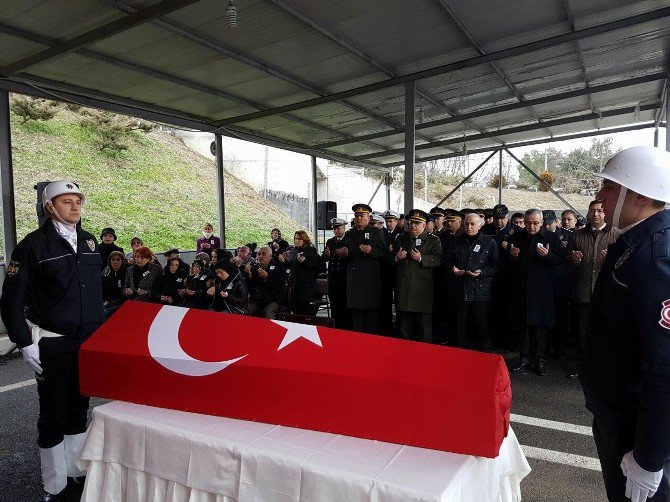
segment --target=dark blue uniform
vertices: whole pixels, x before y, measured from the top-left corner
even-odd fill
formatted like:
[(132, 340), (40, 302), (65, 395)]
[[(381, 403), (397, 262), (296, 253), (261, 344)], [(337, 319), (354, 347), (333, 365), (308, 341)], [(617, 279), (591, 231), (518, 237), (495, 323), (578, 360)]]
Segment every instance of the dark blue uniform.
[(12, 255), (0, 298), (0, 311), (11, 340), (21, 348), (33, 343), (26, 319), (46, 330), (66, 336), (53, 338), (42, 338), (39, 343), (43, 373), (37, 377), (40, 400), (40, 415), (38, 423), (38, 443), (41, 448), (51, 448), (63, 441), (63, 436), (85, 432), (88, 398), (80, 395), (78, 385), (78, 351), (80, 344), (104, 322), (101, 280), (102, 263), (96, 240), (91, 234), (77, 227), (77, 252), (75, 253), (69, 243), (58, 234), (51, 220), (47, 220), (40, 228), (28, 234), (17, 246)]
[[(664, 210), (646, 219), (626, 232), (608, 248), (608, 254), (597, 280), (592, 299), (585, 351), (579, 370), (587, 407), (594, 415), (594, 436), (601, 461), (608, 497), (612, 500), (624, 500), (625, 479), (619, 465), (624, 454), (633, 449), (635, 459), (642, 468), (652, 472), (661, 470), (670, 458), (670, 211)], [(669, 480), (665, 476), (654, 500), (666, 500)]]

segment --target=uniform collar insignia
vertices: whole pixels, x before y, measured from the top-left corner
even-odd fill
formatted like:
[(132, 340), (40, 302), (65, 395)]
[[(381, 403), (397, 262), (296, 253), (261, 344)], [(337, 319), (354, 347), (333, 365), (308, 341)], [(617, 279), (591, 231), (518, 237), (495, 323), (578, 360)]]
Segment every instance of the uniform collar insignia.
[(624, 253), (617, 261), (614, 268), (617, 269), (625, 263), (625, 262), (629, 257), (632, 251), (632, 248), (628, 248)]

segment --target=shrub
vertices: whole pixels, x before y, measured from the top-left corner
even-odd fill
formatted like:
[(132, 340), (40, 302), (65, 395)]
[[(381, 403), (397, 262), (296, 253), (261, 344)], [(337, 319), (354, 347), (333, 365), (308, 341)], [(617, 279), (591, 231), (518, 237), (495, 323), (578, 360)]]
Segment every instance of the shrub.
[(538, 190), (541, 191), (545, 192), (549, 191), (549, 190), (546, 185), (552, 186), (554, 179), (553, 173), (550, 171), (544, 171), (539, 174), (539, 176), (546, 184), (547, 185), (538, 182)]
[(20, 123), (23, 124), (31, 120), (36, 121), (40, 120), (45, 121), (51, 120), (56, 114), (59, 108), (59, 104), (53, 101), (22, 96), (13, 96), (10, 103), (10, 110), (22, 119)]
[(127, 141), (134, 131), (150, 132), (153, 129), (154, 125), (148, 122), (118, 115), (107, 111), (87, 110), (83, 113), (79, 123), (83, 127), (90, 128), (94, 133), (94, 142), (101, 151), (114, 151), (119, 152), (129, 148)]
[[(500, 175), (496, 174), (489, 180), (489, 187), (494, 188), (498, 188), (499, 186), (499, 176)], [(502, 179), (502, 188), (506, 187), (508, 183), (505, 176), (503, 174)]]

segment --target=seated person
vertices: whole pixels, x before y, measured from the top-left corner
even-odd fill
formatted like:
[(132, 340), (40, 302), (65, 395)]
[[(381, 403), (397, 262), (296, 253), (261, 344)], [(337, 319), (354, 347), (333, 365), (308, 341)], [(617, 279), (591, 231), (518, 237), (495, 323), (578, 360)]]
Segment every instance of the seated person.
[(155, 258), (153, 252), (147, 247), (142, 246), (137, 249), (134, 254), (134, 264), (127, 269), (124, 285), (124, 293), (127, 298), (132, 300), (139, 301), (148, 302), (152, 301), (152, 295), (154, 286), (156, 279), (162, 275), (163, 271), (160, 265), (154, 262)]
[(286, 282), (286, 272), (283, 264), (277, 259), (273, 257), (271, 246), (264, 245), (258, 250), (256, 263), (246, 265), (245, 270), (250, 296), (250, 316), (263, 317), (274, 320), (283, 302)]
[(102, 292), (103, 306), (105, 310), (105, 315), (107, 319), (115, 312), (126, 299), (123, 290), (127, 267), (125, 257), (122, 251), (112, 251), (108, 258), (108, 264), (104, 269), (101, 275), (102, 285)]
[(131, 251), (126, 254), (127, 265), (132, 265), (134, 262), (134, 255), (135, 251), (144, 245), (143, 240), (136, 236), (131, 239), (130, 243), (131, 247)]
[(99, 250), (102, 260), (102, 264), (107, 264), (109, 256), (112, 251), (119, 251), (123, 254), (123, 249), (115, 244), (117, 237), (113, 228), (109, 227), (103, 229), (100, 236), (101, 241), (99, 245)]
[(191, 274), (183, 281), (183, 287), (177, 291), (182, 299), (180, 306), (188, 308), (192, 308), (207, 309), (207, 300), (206, 295), (208, 275), (206, 272), (206, 264), (201, 260), (197, 259), (192, 263), (191, 270)]
[(243, 275), (234, 264), (229, 261), (223, 259), (216, 262), (214, 266), (215, 276), (214, 284), (207, 291), (207, 295), (211, 302), (209, 309), (219, 312), (246, 315), (248, 312), (248, 290)]
[(167, 273), (169, 266), (170, 261), (174, 258), (179, 259), (179, 267), (182, 272), (185, 278), (189, 273), (190, 268), (188, 264), (183, 261), (180, 256), (180, 252), (178, 248), (172, 248), (163, 253), (163, 255), (166, 259), (166, 265), (164, 268), (164, 273)]
[(167, 305), (178, 305), (182, 302), (179, 290), (184, 288), (184, 281), (188, 274), (183, 270), (181, 266), (184, 262), (179, 258), (174, 257), (169, 259), (163, 274), (158, 280), (154, 289), (155, 295), (155, 302)]

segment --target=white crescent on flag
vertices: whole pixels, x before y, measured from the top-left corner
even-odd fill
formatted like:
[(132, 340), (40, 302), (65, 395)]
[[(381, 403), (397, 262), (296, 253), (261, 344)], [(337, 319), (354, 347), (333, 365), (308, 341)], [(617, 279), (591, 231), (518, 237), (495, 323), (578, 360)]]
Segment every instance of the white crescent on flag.
[(182, 348), (179, 341), (179, 330), (184, 317), (189, 309), (170, 306), (163, 306), (153, 321), (148, 334), (148, 347), (152, 358), (165, 368), (173, 372), (189, 376), (207, 376), (218, 372), (249, 355), (247, 354), (233, 359), (222, 361), (204, 361), (196, 359), (187, 354)]

